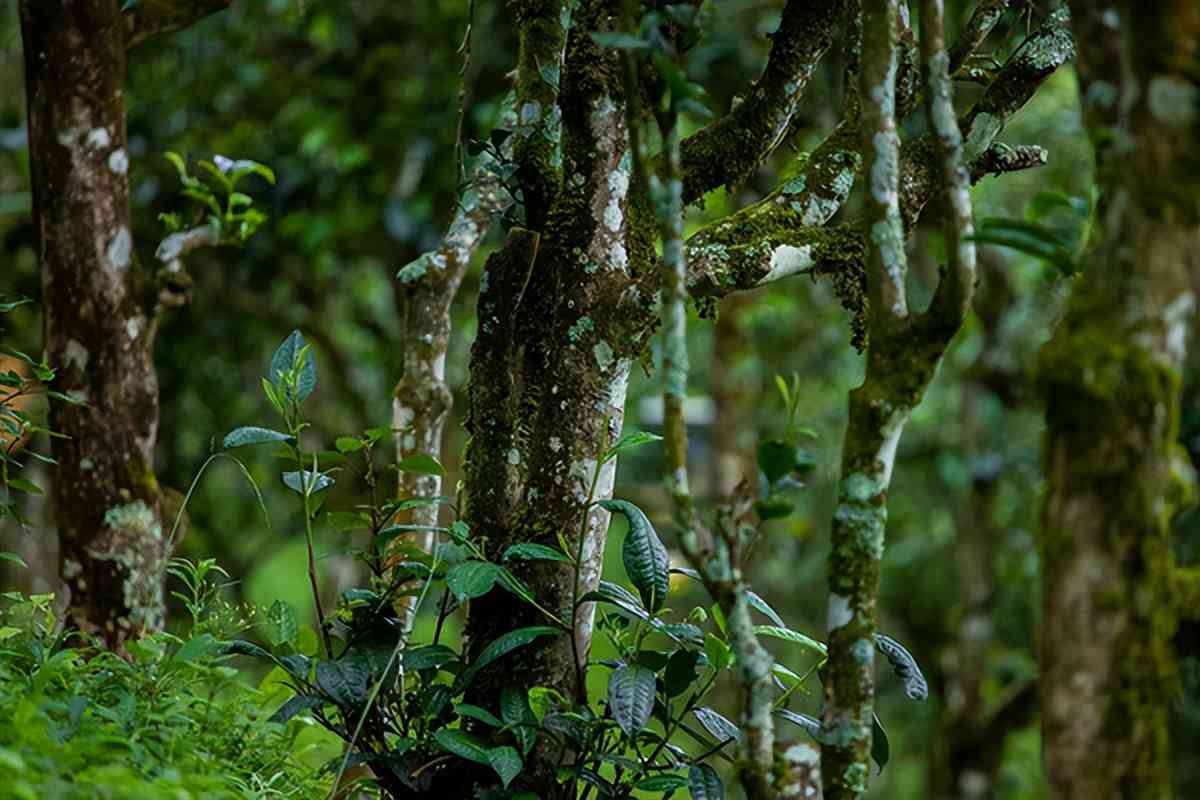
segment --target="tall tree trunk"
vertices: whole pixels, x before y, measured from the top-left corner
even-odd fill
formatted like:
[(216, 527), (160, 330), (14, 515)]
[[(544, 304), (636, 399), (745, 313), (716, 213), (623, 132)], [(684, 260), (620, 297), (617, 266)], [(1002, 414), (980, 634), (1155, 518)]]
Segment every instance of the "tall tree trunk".
[(153, 278), (137, 264), (131, 227), (123, 86), (128, 48), (156, 33), (175, 29), (227, 5), (229, 0), (161, 0), (138, 4), (123, 14), (119, 0), (22, 0), (20, 10), (25, 59), (33, 212), (39, 240), (45, 352), (58, 373), (52, 388), (79, 401), (73, 404), (50, 400), (50, 425), (67, 438), (53, 438), (53, 454), (59, 463), (55, 491), (62, 575), (70, 595), (70, 623), (119, 649), (129, 637), (161, 627), (164, 617), (163, 579), (166, 556), (161, 493), (152, 468), (158, 421), (157, 381), (152, 358), (156, 311), (163, 303)]
[(1164, 0), (1150, 3), (1072, 4), (1085, 118), (1096, 150), (1100, 201), (1095, 238), (1067, 311), (1039, 358), (1039, 386), (1046, 403), (1045, 469), (1048, 485), (1042, 523), (1043, 593), (1041, 672), (1043, 755), (1047, 775), (1059, 798), (1168, 798), (1167, 708), (1176, 669), (1172, 641), (1179, 609), (1172, 593), (1171, 517), (1187, 494), (1177, 446), (1181, 368), (1195, 303), (1191, 280), (1200, 266), (1200, 71), (1200, 9), (1193, 3)]
[(160, 494), (152, 466), (158, 419), (157, 381), (151, 357), (153, 289), (135, 264), (130, 218), (123, 88), (126, 61), (124, 27), (117, 0), (27, 0), (20, 5), (25, 52), (33, 203), (41, 260), (45, 349), (49, 361), (60, 368), (53, 388), (81, 402), (77, 405), (51, 401), (50, 426), (68, 437), (53, 439), (53, 453), (59, 464), (55, 490), (62, 576), (70, 593), (70, 620), (79, 630), (101, 636), (110, 646), (120, 647), (127, 638), (162, 626), (165, 611), (163, 595), (164, 538)]

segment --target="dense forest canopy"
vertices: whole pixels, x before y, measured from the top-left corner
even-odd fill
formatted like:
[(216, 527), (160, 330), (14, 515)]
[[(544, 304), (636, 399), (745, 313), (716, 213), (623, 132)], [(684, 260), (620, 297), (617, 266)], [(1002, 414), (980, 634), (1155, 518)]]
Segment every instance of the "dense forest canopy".
[(749, 798), (1168, 798), (1200, 795), (1200, 529), (1194, 509), (1200, 426), (1193, 333), (1200, 266), (1200, 10), (1191, 0), (1104, 4), (1055, 0), (538, 0), (384, 3), (304, 0), (17, 0), (0, 14), (0, 797)]

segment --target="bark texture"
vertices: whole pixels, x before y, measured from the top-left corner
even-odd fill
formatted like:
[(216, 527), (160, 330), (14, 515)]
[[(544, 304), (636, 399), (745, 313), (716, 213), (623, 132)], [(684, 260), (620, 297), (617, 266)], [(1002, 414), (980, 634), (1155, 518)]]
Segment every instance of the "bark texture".
[(1085, 119), (1095, 146), (1100, 198), (1095, 238), (1065, 315), (1039, 358), (1039, 387), (1046, 404), (1045, 468), (1048, 484), (1042, 524), (1043, 594), (1041, 677), (1043, 756), (1047, 775), (1059, 798), (1168, 798), (1167, 708), (1176, 669), (1172, 641), (1180, 608), (1172, 592), (1171, 517), (1190, 497), (1177, 446), (1181, 368), (1195, 303), (1191, 282), (1200, 265), (1200, 164), (1194, 144), (1200, 136), (1200, 7), (1184, 1), (1098, 6), (1072, 3)]
[(117, 0), (41, 1), (20, 4), (26, 63), (34, 216), (39, 237), (44, 316), (44, 341), (48, 359), (60, 368), (53, 388), (83, 402), (82, 406), (51, 402), (50, 426), (70, 438), (53, 439), (53, 453), (59, 464), (55, 492), (63, 578), (70, 594), (70, 621), (84, 632), (99, 635), (113, 648), (141, 632), (162, 627), (164, 612), (162, 581), (165, 555), (160, 493), (152, 467), (158, 417), (157, 383), (151, 356), (154, 291), (135, 263), (130, 223), (123, 88), (125, 65), (124, 27)]

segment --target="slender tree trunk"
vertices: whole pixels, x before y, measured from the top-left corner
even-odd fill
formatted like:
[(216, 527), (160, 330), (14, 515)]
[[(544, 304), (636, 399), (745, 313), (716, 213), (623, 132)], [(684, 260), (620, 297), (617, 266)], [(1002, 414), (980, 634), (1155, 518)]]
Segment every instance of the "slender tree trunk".
[(157, 381), (152, 358), (157, 310), (179, 299), (161, 292), (150, 274), (138, 267), (131, 228), (123, 87), (127, 49), (155, 33), (176, 29), (227, 5), (229, 0), (158, 0), (137, 4), (123, 14), (119, 0), (22, 0), (20, 10), (25, 59), (33, 209), (41, 263), (44, 346), (48, 360), (59, 370), (53, 388), (78, 404), (50, 400), (50, 425), (67, 438), (53, 438), (53, 454), (59, 464), (54, 496), (60, 540), (60, 568), (68, 591), (70, 623), (116, 648), (138, 633), (162, 627), (164, 614), (163, 581), (166, 556), (162, 496), (152, 468), (158, 421)]
[(1085, 118), (1095, 146), (1101, 200), (1095, 238), (1064, 317), (1039, 359), (1039, 386), (1047, 407), (1045, 466), (1048, 485), (1042, 523), (1043, 593), (1041, 672), (1043, 759), (1056, 795), (1063, 798), (1169, 798), (1167, 711), (1175, 674), (1174, 635), (1179, 607), (1173, 593), (1169, 522), (1190, 491), (1178, 462), (1179, 379), (1195, 303), (1192, 281), (1200, 265), (1200, 54), (1200, 9), (1191, 2), (1072, 4)]
[(161, 627), (164, 615), (163, 589), (164, 541), (160, 494), (152, 466), (158, 419), (157, 382), (151, 355), (154, 331), (149, 319), (155, 293), (136, 266), (130, 224), (123, 86), (126, 61), (124, 27), (117, 0), (28, 0), (20, 5), (26, 60), (33, 198), (42, 274), (45, 349), (49, 360), (60, 369), (53, 388), (81, 402), (77, 405), (51, 401), (50, 426), (69, 438), (53, 439), (53, 453), (59, 464), (55, 491), (63, 577), (70, 593), (70, 620), (79, 630), (101, 636), (110, 646), (120, 647), (128, 637)]

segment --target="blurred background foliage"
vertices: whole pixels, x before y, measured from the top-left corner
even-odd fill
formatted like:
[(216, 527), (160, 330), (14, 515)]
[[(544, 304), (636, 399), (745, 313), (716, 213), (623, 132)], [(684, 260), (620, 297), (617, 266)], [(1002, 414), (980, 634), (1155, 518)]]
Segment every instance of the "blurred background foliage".
[[(468, 21), (468, 2), (240, 0), (229, 10), (178, 34), (156, 38), (132, 53), (127, 89), (135, 229), (140, 258), (147, 261), (164, 232), (157, 215), (184, 209), (167, 149), (191, 158), (249, 158), (272, 166), (278, 184), (255, 183), (251, 192), (270, 219), (244, 249), (205, 250), (189, 258), (192, 303), (168, 316), (158, 334), (157, 353), (162, 405), (157, 467), (161, 483), (184, 492), (216, 441), (236, 425), (263, 424), (270, 413), (257, 384), (276, 342), (297, 327), (313, 342), (321, 375), (309, 447), (328, 446), (334, 436), (388, 423), (405, 343), (398, 338), (404, 307), (392, 275), (437, 240), (452, 211), (455, 194), (460, 48)], [(964, 741), (998, 765), (997, 798), (1043, 798), (1033, 685), (1036, 678), (1040, 408), (1030, 399), (1029, 370), (1069, 287), (1060, 270), (1012, 249), (984, 247), (976, 314), (957, 341), (903, 439), (893, 486), (881, 599), (881, 629), (906, 643), (931, 678), (930, 700), (914, 705), (895, 681), (883, 680), (880, 713), (891, 735), (892, 761), (872, 786), (875, 798), (972, 797), (960, 760)], [(750, 466), (756, 440), (787, 425), (774, 376), (800, 376), (800, 420), (817, 434), (811, 446), (818, 463), (797, 515), (777, 524), (759, 555), (755, 586), (798, 630), (822, 631), (826, 597), (823, 570), (847, 391), (861, 379), (861, 360), (849, 345), (849, 323), (828, 285), (798, 277), (722, 301), (716, 321), (692, 318), (690, 433), (701, 493), (711, 497), (735, 484)], [(280, 597), (308, 613), (300, 518), (289, 518), (277, 465), (264, 453), (249, 463), (273, 514), (268, 528), (234, 465), (216, 465), (201, 481), (187, 510), (191, 522), (180, 555), (215, 557), (236, 579), (230, 599), (265, 605)], [(981, 182), (974, 194), (977, 215), (1056, 224), (1053, 196), (1088, 198), (1092, 189), (1090, 152), (1078, 116), (1074, 75), (1062, 69), (1004, 134), (1010, 144), (1043, 144), (1051, 155), (1046, 167)], [(36, 298), (39, 294), (29, 196), (20, 39), (14, 3), (0, 11), (0, 293)], [(726, 109), (761, 68), (782, 4), (779, 0), (728, 0), (713, 4), (707, 40), (690, 58), (690, 74), (709, 89), (714, 110)], [(484, 138), (497, 120), (514, 61), (514, 28), (503, 3), (476, 3), (466, 86), (465, 138)], [(688, 219), (693, 227), (761, 197), (792, 150), (811, 149), (838, 120), (842, 65), (836, 51), (822, 63), (788, 146), (736, 193), (715, 192)], [(34, 591), (54, 591), (55, 545), (50, 509), (31, 509), (43, 522), (31, 531), (4, 530), (0, 548), (21, 552), (33, 570), (8, 570), (2, 584)], [(648, 446), (623, 459), (615, 493), (666, 517), (656, 449)], [(474, 270), (458, 296), (448, 372), (461, 422), (479, 272)], [(943, 249), (937, 225), (925, 225), (911, 238), (914, 290), (933, 286)], [(626, 427), (654, 430), (660, 417), (657, 376), (634, 371)], [(322, 537), (329, 594), (356, 580), (344, 535), (326, 529)], [(1200, 711), (1193, 699), (1200, 669), (1186, 662), (1175, 741), (1200, 737)], [(41, 334), (35, 306), (12, 314), (6, 343), (37, 353)], [(1176, 756), (1180, 796), (1200, 796), (1200, 755), (1180, 747)], [(451, 424), (443, 451), (452, 490), (463, 445), (462, 426)], [(1185, 406), (1184, 443), (1200, 451), (1200, 415), (1193, 401)], [(1193, 517), (1184, 517), (1180, 556), (1190, 560), (1200, 546)], [(348, 480), (331, 492), (330, 507), (347, 507), (361, 500)], [(680, 584), (676, 608), (702, 599)], [(958, 83), (959, 104), (968, 104), (978, 87)], [(1010, 714), (995, 730), (985, 725), (1000, 708)], [(971, 4), (949, 2), (952, 24)], [(915, 114), (906, 133), (919, 133), (925, 123)], [(1001, 49), (1020, 44), (1021, 24)], [(794, 669), (796, 653), (775, 649)], [(795, 706), (813, 714), (817, 697)], [(841, 218), (857, 215), (852, 201)]]

